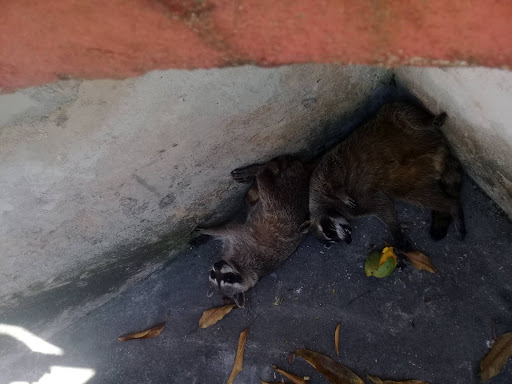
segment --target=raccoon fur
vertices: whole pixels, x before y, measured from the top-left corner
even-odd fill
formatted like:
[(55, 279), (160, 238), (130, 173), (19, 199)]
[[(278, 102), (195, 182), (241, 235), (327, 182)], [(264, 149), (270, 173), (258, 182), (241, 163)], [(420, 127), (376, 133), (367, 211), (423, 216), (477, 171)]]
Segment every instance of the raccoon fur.
[(326, 242), (351, 241), (351, 219), (366, 215), (375, 215), (388, 226), (397, 247), (404, 250), (410, 247), (403, 233), (395, 212), (394, 200), (400, 200), (432, 210), (431, 236), (437, 240), (446, 236), (449, 224), (453, 220), (459, 238), (463, 238), (466, 232), (459, 196), (462, 174), (461, 166), (453, 156), (439, 128), (447, 117), (445, 113), (435, 116), (417, 106), (401, 103), (395, 103), (382, 106), (376, 117), (354, 131), (348, 138), (341, 142), (323, 157), (311, 176), (309, 196), (310, 219), (301, 226), (302, 231), (311, 232), (320, 240)]
[(308, 182), (310, 171), (298, 160), (290, 156), (281, 156), (265, 164), (258, 164), (234, 170), (231, 174), (235, 181), (252, 184), (244, 199), (249, 207), (245, 223), (229, 223), (223, 227), (198, 229), (198, 234), (210, 236), (223, 241), (223, 253), (222, 260), (214, 264), (209, 274), (210, 287), (209, 296), (217, 291), (226, 298), (230, 298), (239, 306), (244, 306), (245, 300), (244, 293), (255, 285), (262, 276), (274, 270), (290, 256), (304, 239), (304, 235), (297, 230), (308, 216)]

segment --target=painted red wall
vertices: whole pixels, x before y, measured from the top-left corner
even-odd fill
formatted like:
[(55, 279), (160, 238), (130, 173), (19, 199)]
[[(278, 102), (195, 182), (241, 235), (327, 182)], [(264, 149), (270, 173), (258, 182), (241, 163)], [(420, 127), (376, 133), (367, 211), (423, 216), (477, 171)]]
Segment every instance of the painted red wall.
[(318, 62), (372, 64), (394, 66), (403, 64), (422, 65), (480, 65), (496, 67), (512, 67), (512, 2), (504, 0), (351, 0), (160, 0), (0, 0), (0, 87), (4, 91), (50, 82), (60, 78), (121, 78), (140, 74), (153, 69), (184, 68), (205, 68), (249, 63), (266, 66), (302, 62)]

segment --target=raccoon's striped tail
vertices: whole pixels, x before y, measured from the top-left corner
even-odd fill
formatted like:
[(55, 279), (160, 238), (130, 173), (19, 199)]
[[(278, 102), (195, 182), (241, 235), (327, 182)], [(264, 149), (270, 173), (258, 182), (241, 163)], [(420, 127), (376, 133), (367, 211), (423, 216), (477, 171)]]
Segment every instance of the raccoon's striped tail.
[[(441, 176), (439, 183), (442, 190), (446, 195), (459, 200), (460, 190), (462, 179), (462, 169), (459, 162), (455, 158), (450, 155), (447, 161), (445, 169)], [(449, 226), (453, 219), (452, 215), (447, 212), (432, 210), (432, 220), (430, 232), (432, 239), (437, 240), (443, 239), (447, 234)], [(459, 212), (456, 218), (456, 229), (459, 236), (462, 239), (465, 235), (465, 228), (462, 210), (459, 202)]]

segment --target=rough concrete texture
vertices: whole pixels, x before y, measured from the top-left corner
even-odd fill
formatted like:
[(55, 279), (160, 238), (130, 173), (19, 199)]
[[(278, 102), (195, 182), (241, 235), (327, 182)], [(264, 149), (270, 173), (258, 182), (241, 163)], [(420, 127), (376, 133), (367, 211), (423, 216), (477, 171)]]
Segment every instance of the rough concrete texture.
[(482, 68), (453, 68), (449, 69), (404, 67), (396, 70), (397, 79), (427, 106), (434, 112), (447, 111), (449, 118), (442, 128), (444, 132), (458, 156), (465, 165), (468, 172), (491, 197), (512, 217), (512, 84), (512, 72)]
[(512, 5), (509, 1), (451, 1), (439, 0), (402, 2), (398, 1), (302, 0), (287, 1), (261, 0), (230, 1), (224, 0), (91, 0), (84, 2), (61, 0), (31, 1), (3, 1), (0, 10), (0, 88), (7, 91), (66, 78), (122, 78), (141, 74), (154, 69), (183, 68), (206, 68), (252, 63), (265, 66), (294, 63), (314, 62), (354, 64), (402, 65), (478, 65), (499, 67), (512, 65), (511, 27)]
[[(0, 96), (0, 241), (1, 245), (0, 302), (4, 310), (16, 304), (19, 324), (36, 324), (40, 332), (51, 332), (64, 326), (74, 317), (107, 300), (130, 279), (136, 278), (149, 262), (156, 263), (168, 258), (170, 251), (177, 249), (197, 223), (225, 218), (238, 204), (241, 188), (230, 179), (229, 172), (236, 167), (267, 160), (281, 153), (300, 153), (306, 157), (318, 152), (330, 140), (339, 139), (351, 126), (337, 123), (356, 109), (392, 77), (390, 72), (383, 69), (353, 66), (345, 67), (312, 64), (266, 69), (247, 67), (218, 70), (152, 72), (140, 78), (123, 81), (67, 81)], [(40, 308), (37, 318), (28, 315), (33, 308)]]
[[(335, 245), (328, 249), (312, 238), (308, 239), (286, 263), (272, 274), (262, 279), (249, 295), (250, 307), (234, 311), (209, 329), (197, 329), (198, 320), (204, 310), (220, 303), (220, 297), (206, 298), (208, 269), (220, 256), (219, 245), (213, 242), (191, 249), (111, 301), (47, 340), (64, 352), (61, 357), (32, 352), (25, 346), (21, 352), (15, 352), (21, 344), (8, 336), (1, 337), (0, 381), (7, 384), (14, 381), (33, 382), (51, 371), (57, 377), (56, 366), (75, 368), (71, 372), (83, 379), (94, 375), (86, 384), (176, 383), (207, 384), (226, 382), (234, 360), (239, 334), (244, 328), (249, 327), (243, 370), (234, 383), (259, 384), (261, 378), (275, 383), (282, 377), (273, 375), (271, 365), (275, 364), (294, 373), (311, 376), (311, 383), (326, 383), (313, 369), (299, 358), (290, 366), (287, 354), (297, 348), (310, 348), (335, 358), (363, 377), (367, 374), (396, 379), (420, 379), (431, 384), (478, 384), (478, 365), (492, 343), (494, 330), (498, 336), (512, 329), (512, 257), (512, 225), (507, 216), (468, 178), (464, 183), (462, 195), (468, 230), (465, 242), (458, 241), (452, 226), (446, 239), (433, 243), (428, 234), (430, 217), (429, 211), (401, 205), (398, 211), (402, 221), (410, 223), (408, 233), (416, 248), (428, 254), (438, 271), (437, 275), (419, 271), (408, 264), (385, 279), (366, 278), (363, 271), (365, 257), (370, 250), (381, 247), (391, 237), (376, 218), (366, 218), (356, 222), (351, 245)], [(155, 339), (121, 343), (116, 339), (120, 335), (145, 329), (163, 321), (168, 312), (169, 316), (165, 330)], [(508, 384), (512, 382), (512, 360), (506, 367), (490, 384)], [(334, 328), (341, 322), (339, 359), (334, 351)], [(84, 383), (68, 377), (67, 384)], [(10, 323), (3, 313), (0, 322)]]

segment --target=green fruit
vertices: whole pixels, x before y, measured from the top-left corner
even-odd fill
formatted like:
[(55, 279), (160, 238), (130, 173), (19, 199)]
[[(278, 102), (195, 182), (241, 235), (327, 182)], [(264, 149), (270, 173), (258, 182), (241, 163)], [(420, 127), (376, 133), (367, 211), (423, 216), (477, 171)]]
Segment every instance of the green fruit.
[(372, 251), (368, 256), (365, 263), (365, 270), (366, 276), (373, 276), (378, 278), (382, 278), (391, 275), (394, 270), (396, 266), (396, 260), (392, 257), (388, 258), (379, 268), (380, 261), (382, 257), (382, 252), (378, 251)]

